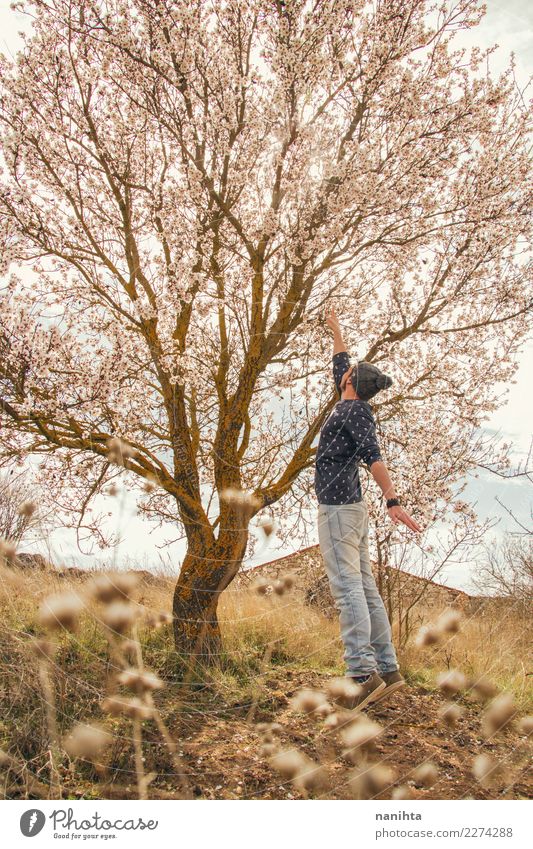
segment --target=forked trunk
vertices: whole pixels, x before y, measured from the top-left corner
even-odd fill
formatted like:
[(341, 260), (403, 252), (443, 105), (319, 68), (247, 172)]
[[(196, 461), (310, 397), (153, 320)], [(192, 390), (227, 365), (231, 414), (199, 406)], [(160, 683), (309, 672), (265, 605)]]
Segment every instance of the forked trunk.
[(185, 660), (188, 667), (192, 669), (196, 664), (207, 665), (212, 664), (220, 654), (222, 647), (222, 639), (217, 614), (218, 601), (222, 592), (231, 582), (237, 573), (243, 558), (245, 546), (241, 544), (238, 549), (221, 549), (217, 547), (210, 553), (195, 554), (190, 549), (185, 557), (174, 593), (173, 602), (173, 617), (174, 637), (176, 650)]

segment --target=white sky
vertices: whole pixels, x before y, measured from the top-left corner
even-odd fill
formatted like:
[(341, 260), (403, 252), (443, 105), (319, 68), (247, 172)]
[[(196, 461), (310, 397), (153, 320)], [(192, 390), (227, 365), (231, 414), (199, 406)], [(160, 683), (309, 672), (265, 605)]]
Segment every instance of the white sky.
[[(481, 25), (458, 38), (456, 44), (486, 47), (497, 43), (500, 47), (491, 58), (491, 66), (494, 71), (504, 70), (508, 62), (511, 51), (515, 52), (518, 80), (524, 85), (532, 71), (533, 41), (533, 5), (526, 0), (487, 0), (487, 13)], [(107, 498), (105, 508), (113, 512), (113, 525), (118, 521), (125, 540), (112, 556), (118, 565), (126, 558), (137, 567), (150, 568), (164, 563), (177, 572), (183, 551), (181, 545), (165, 546), (165, 540), (176, 535), (171, 531), (153, 531), (153, 526), (136, 518), (134, 505), (126, 504), (119, 510), (120, 501)], [(533, 341), (524, 348), (514, 383), (510, 385), (507, 403), (496, 411), (486, 425), (487, 432), (499, 432), (502, 440), (513, 441), (515, 461), (523, 460), (529, 445), (533, 415), (531, 380), (533, 357)], [(497, 502), (496, 496), (520, 518), (527, 522), (531, 505), (530, 485), (518, 479), (505, 481), (484, 471), (478, 479), (470, 481), (463, 497), (476, 505), (480, 517), (500, 519), (495, 535), (496, 540), (506, 527), (512, 528), (513, 524), (506, 512)], [(27, 19), (18, 13), (11, 11), (7, 0), (0, 0), (0, 51), (12, 56), (20, 45), (19, 30), (27, 28)], [(85, 557), (79, 553), (73, 533), (62, 530), (53, 533), (49, 541), (50, 553), (55, 561), (88, 566), (94, 562), (94, 557)], [(448, 567), (440, 579), (453, 586), (469, 590), (471, 569), (468, 563), (461, 562)], [(266, 561), (290, 552), (287, 548), (276, 550), (275, 540), (259, 554), (257, 561)]]

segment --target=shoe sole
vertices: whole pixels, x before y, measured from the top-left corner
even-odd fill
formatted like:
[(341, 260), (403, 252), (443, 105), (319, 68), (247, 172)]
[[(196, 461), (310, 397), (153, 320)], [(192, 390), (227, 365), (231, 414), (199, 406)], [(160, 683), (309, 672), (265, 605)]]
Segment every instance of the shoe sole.
[(400, 682), (395, 682), (389, 686), (385, 686), (385, 689), (381, 688), (377, 696), (373, 701), (375, 703), (379, 702), (383, 699), (387, 697), (406, 685), (406, 681), (398, 681)]
[(377, 687), (361, 702), (355, 706), (351, 711), (356, 712), (360, 710), (370, 703), (375, 701), (379, 694), (381, 694), (386, 687), (385, 681)]

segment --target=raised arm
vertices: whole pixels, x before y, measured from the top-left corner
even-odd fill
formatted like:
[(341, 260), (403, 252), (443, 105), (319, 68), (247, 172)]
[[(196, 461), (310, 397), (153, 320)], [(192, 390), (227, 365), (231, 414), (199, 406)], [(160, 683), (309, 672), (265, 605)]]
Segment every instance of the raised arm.
[(341, 381), (343, 376), (350, 368), (350, 361), (342, 335), (339, 322), (333, 307), (332, 306), (326, 314), (326, 323), (333, 333), (333, 376), (338, 393), (341, 395), (342, 391)]
[(332, 331), (333, 333), (333, 355), (344, 352), (347, 353), (340, 326), (334, 307), (331, 307), (326, 314), (326, 322)]

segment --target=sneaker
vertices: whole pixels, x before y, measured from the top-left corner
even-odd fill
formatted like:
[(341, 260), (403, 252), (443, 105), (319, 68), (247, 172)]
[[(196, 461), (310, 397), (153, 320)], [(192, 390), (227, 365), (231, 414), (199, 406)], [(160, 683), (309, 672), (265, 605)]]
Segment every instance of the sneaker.
[(381, 677), (385, 684), (385, 688), (379, 692), (373, 702), (376, 703), (387, 697), (402, 687), (406, 685), (405, 680), (399, 671), (400, 670), (396, 670), (388, 673), (381, 673)]
[(359, 686), (360, 690), (357, 696), (351, 700), (350, 709), (355, 710), (359, 710), (369, 703), (374, 701), (379, 693), (385, 690), (387, 685), (377, 672), (371, 674), (367, 680), (363, 682), (358, 681), (354, 678), (351, 679)]

